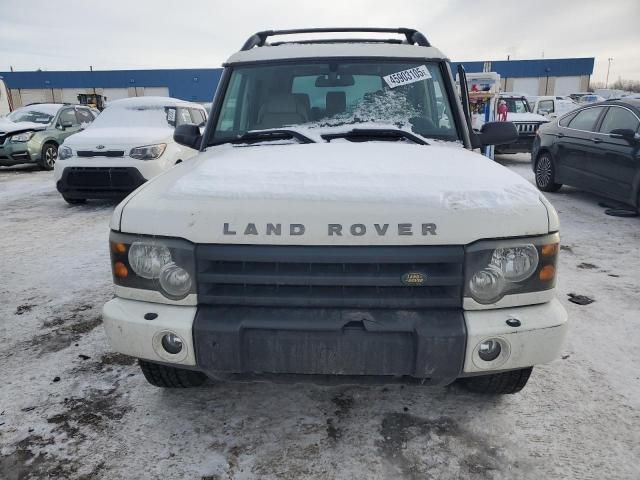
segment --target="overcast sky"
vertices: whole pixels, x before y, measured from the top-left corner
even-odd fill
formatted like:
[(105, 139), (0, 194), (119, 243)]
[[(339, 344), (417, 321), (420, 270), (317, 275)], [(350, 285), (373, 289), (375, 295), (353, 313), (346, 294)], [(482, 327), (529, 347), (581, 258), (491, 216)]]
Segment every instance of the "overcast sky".
[(334, 26), (403, 26), (416, 28), (453, 60), (485, 60), (542, 58), (596, 57), (593, 81), (605, 81), (607, 58), (612, 57), (610, 81), (619, 78), (640, 80), (640, 0), (530, 0), (517, 2), (500, 0), (415, 0), (318, 0), (314, 1), (274, 0), (251, 1), (147, 0), (72, 1), (60, 0), (0, 0), (0, 72), (13, 66), (17, 70), (44, 70), (87, 69), (90, 64), (99, 69), (217, 67), (255, 31), (282, 28)]

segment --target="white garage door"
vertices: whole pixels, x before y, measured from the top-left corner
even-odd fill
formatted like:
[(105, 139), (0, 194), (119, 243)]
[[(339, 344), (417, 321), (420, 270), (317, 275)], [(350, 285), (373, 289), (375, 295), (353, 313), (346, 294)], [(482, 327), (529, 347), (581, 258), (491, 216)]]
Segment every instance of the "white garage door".
[(53, 95), (51, 89), (20, 89), (20, 96), (22, 105), (28, 105), (34, 103), (44, 103), (53, 101)]
[(102, 94), (107, 97), (107, 101), (111, 101), (130, 97), (129, 96), (127, 88), (104, 88)]
[(539, 83), (540, 79), (536, 77), (537, 78), (514, 78), (513, 83), (513, 91), (519, 93), (523, 93), (526, 95), (538, 95), (539, 90)]
[(144, 87), (144, 96), (152, 96), (169, 97), (169, 91), (168, 87)]
[(571, 93), (578, 92), (580, 91), (580, 77), (574, 77), (557, 77), (555, 81), (555, 88), (553, 94), (556, 95), (567, 95)]

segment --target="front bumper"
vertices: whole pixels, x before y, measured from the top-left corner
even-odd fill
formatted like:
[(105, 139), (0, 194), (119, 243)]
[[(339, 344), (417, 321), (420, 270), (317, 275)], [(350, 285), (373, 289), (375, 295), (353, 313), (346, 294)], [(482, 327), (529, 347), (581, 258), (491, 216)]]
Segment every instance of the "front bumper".
[(56, 188), (64, 197), (81, 199), (92, 198), (123, 198), (141, 185), (147, 181), (135, 167), (65, 167), (60, 178), (56, 183)]
[(495, 150), (496, 153), (504, 153), (508, 154), (513, 153), (528, 153), (532, 151), (532, 148), (535, 137), (535, 135), (527, 135), (519, 134), (518, 139), (513, 143), (501, 145), (496, 145)]
[[(177, 365), (202, 371), (213, 376), (224, 374), (254, 375), (267, 374), (397, 377), (411, 377), (441, 384), (449, 383), (459, 377), (522, 368), (549, 362), (558, 357), (567, 331), (567, 314), (557, 300), (538, 305), (481, 311), (435, 310), (386, 311), (382, 310), (359, 311), (342, 309), (291, 308), (287, 309), (173, 306), (116, 298), (104, 305), (103, 314), (105, 329), (114, 349), (119, 352), (151, 361)], [(500, 338), (508, 348), (508, 355), (502, 356), (495, 363), (478, 361), (477, 345), (487, 338)], [(160, 341), (165, 332), (176, 332), (184, 341), (183, 351), (176, 355), (169, 354), (162, 349)], [(522, 326), (515, 328), (507, 325), (506, 320), (519, 319)], [(144, 320), (147, 313), (158, 314), (154, 320)]]
[(40, 149), (36, 147), (29, 142), (11, 143), (7, 141), (2, 145), (0, 145), (0, 166), (9, 166), (27, 163), (34, 163), (38, 161), (40, 157)]

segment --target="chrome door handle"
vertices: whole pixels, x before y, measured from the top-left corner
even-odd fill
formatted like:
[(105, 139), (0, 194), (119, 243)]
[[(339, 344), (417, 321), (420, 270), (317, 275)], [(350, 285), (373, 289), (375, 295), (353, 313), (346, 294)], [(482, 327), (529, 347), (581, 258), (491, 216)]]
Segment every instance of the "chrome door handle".
[(602, 141), (601, 139), (597, 138), (593, 138), (591, 139), (593, 143), (601, 143)]

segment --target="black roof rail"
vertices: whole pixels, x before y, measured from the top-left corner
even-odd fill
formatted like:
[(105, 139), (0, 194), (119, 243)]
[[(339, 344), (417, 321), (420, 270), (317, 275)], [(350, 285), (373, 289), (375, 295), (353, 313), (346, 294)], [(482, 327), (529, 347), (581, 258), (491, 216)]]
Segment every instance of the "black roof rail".
[[(431, 46), (425, 36), (420, 32), (414, 29), (404, 28), (346, 27), (338, 27), (332, 28), (327, 28), (290, 29), (286, 30), (270, 30), (258, 32), (248, 38), (240, 50), (245, 51), (257, 47), (265, 46), (267, 38), (276, 35), (304, 34), (309, 33), (342, 33), (347, 32), (370, 33), (394, 33), (404, 35), (408, 44), (423, 46), (427, 47)], [(331, 43), (354, 42), (368, 42), (372, 41), (379, 42), (398, 43), (397, 40), (369, 40), (347, 39), (342, 39), (338, 40), (317, 40), (315, 41), (307, 40), (295, 43)], [(286, 43), (288, 42), (278, 42), (278, 44)]]
[(43, 104), (56, 105), (71, 105), (71, 103), (65, 102), (34, 102), (30, 103), (23, 106), (41, 105)]

